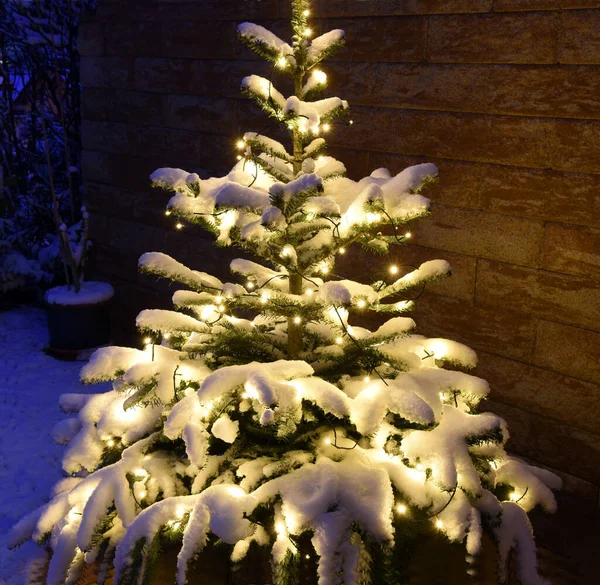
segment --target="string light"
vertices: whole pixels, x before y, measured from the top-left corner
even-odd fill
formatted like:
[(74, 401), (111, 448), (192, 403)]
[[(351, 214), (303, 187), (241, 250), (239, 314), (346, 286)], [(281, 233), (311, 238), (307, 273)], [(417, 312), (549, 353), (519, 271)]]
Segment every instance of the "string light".
[(354, 123), (354, 121), (353, 120), (349, 120), (349, 125), (353, 125)]
[(396, 507), (396, 511), (400, 514), (405, 514), (407, 510), (407, 507), (403, 504), (398, 504)]
[(224, 308), (226, 307), (222, 304), (218, 306), (218, 310), (221, 312), (224, 312), (226, 308)]
[(325, 84), (327, 80), (327, 76), (324, 72), (319, 70), (315, 70), (312, 75), (317, 83), (321, 84)]
[(148, 476), (148, 472), (144, 469), (143, 468), (139, 468), (134, 471), (134, 473), (137, 477), (142, 478), (142, 479), (147, 477)]
[(327, 445), (331, 445), (332, 441), (331, 438), (327, 437), (324, 441), (325, 444)]
[(152, 343), (152, 339), (150, 337), (146, 337), (145, 339), (144, 337), (143, 343), (147, 345)]
[(244, 140), (240, 139), (236, 144), (236, 145), (238, 149), (242, 149), (244, 148), (246, 144)]
[(164, 333), (163, 335), (163, 339), (168, 340), (170, 338), (170, 334), (168, 333)]
[(390, 274), (395, 275), (397, 274), (399, 270), (397, 266), (396, 265), (392, 265), (389, 269)]
[(346, 249), (342, 247), (342, 248), (339, 249), (339, 253), (343, 255), (344, 253), (345, 255)]
[(322, 274), (326, 274), (330, 271), (329, 270), (328, 266), (325, 266), (325, 265), (321, 267), (321, 270)]
[(323, 124), (322, 128), (324, 132), (328, 132), (330, 129), (330, 125), (328, 123), (324, 123), (326, 124)]
[(311, 288), (307, 289), (305, 294), (308, 296), (312, 296), (314, 292)]
[(251, 281), (249, 281), (246, 283), (246, 287), (249, 289), (253, 289), (255, 286), (255, 284)]
[(343, 338), (341, 337), (339, 337), (336, 339), (336, 343), (341, 345), (343, 342)]
[(264, 295), (261, 295), (261, 302), (262, 304), (266, 304), (268, 301), (268, 296), (266, 294), (262, 294)]
[(166, 210), (165, 213), (166, 216), (170, 216), (172, 212), (170, 210)]
[(363, 379), (363, 380), (365, 383), (369, 383), (371, 379), (370, 376), (365, 376)]
[(215, 302), (219, 304), (222, 303), (223, 299), (224, 298), (220, 295), (219, 295), (215, 297)]
[(145, 490), (140, 490), (139, 494), (140, 499), (144, 499), (147, 495), (147, 491)]
[(357, 307), (361, 309), (366, 307), (366, 301), (362, 299), (361, 299), (357, 301)]
[(404, 235), (405, 238), (407, 239), (411, 238), (412, 235), (410, 231), (407, 231)]
[(312, 34), (312, 30), (309, 28), (308, 28), (304, 30), (303, 35), (306, 37), (310, 37)]
[(303, 16), (308, 17), (310, 13), (310, 11), (311, 10), (307, 9), (303, 11)]
[(435, 523), (435, 524), (438, 529), (442, 529), (444, 526), (443, 520), (437, 519)]
[(115, 443), (113, 439), (108, 439), (106, 442), (106, 443), (108, 447), (112, 447), (116, 444)]
[(279, 537), (281, 537), (285, 536), (286, 532), (286, 528), (284, 523), (282, 522), (277, 522), (275, 526), (275, 529)]
[(181, 223), (177, 223), (175, 227), (179, 230), (183, 228), (183, 224)]
[(306, 558), (307, 560), (311, 558), (309, 554), (306, 554), (305, 556), (305, 560)]
[(283, 69), (284, 68), (287, 66), (287, 59), (283, 56), (281, 56), (277, 61), (277, 65), (278, 67)]
[(296, 316), (295, 318), (294, 316), (293, 322), (296, 324), (300, 324), (302, 320), (300, 316)]
[(519, 496), (516, 491), (512, 491), (509, 495), (509, 499), (510, 501), (515, 502), (519, 500)]
[(242, 155), (237, 155), (237, 157), (236, 157), (238, 161), (242, 160), (243, 156), (242, 158)]

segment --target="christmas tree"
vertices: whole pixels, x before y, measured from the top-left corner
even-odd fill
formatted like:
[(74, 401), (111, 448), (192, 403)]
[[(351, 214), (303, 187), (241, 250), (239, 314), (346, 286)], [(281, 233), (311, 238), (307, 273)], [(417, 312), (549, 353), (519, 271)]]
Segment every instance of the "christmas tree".
[[(228, 547), (232, 564), (241, 562), (251, 549), (262, 548), (271, 554), (273, 582), (279, 585), (297, 583), (299, 567), (306, 555), (315, 560), (319, 585), (394, 585), (405, 581), (400, 568), (412, 524), (425, 523), (451, 541), (464, 543), (468, 563), (474, 564), (487, 532), (498, 545), (502, 581), (510, 553), (515, 550), (518, 576), (524, 585), (539, 585), (535, 547), (527, 512), (538, 504), (552, 512), (556, 504), (551, 490), (561, 486), (557, 476), (505, 454), (507, 430), (503, 419), (476, 410), (489, 391), (487, 382), (466, 372), (477, 364), (474, 352), (460, 343), (416, 335), (414, 320), (403, 315), (414, 307), (410, 296), (426, 284), (451, 274), (446, 261), (429, 261), (401, 276), (397, 266), (369, 285), (340, 278), (334, 274), (335, 258), (359, 247), (381, 255), (410, 238), (409, 222), (429, 213), (429, 201), (419, 191), (438, 174), (434, 164), (415, 165), (394, 176), (380, 168), (358, 182), (346, 178), (344, 164), (325, 154), (324, 134), (348, 113), (348, 103), (338, 97), (320, 98), (328, 77), (316, 66), (344, 44), (344, 32), (336, 29), (311, 40), (309, 1), (292, 0), (291, 45), (259, 25), (244, 23), (237, 28), (242, 41), (293, 83), (294, 94), (286, 98), (269, 79), (254, 75), (244, 78), (241, 88), (291, 137), (291, 148), (260, 133), (248, 132), (238, 141), (239, 161), (226, 177), (204, 180), (181, 169), (163, 168), (152, 174), (152, 183), (174, 191), (166, 214), (211, 230), (220, 246), (238, 246), (258, 260), (236, 259), (231, 264), (234, 283), (188, 268), (163, 253), (151, 252), (140, 257), (140, 270), (186, 285), (172, 296), (176, 310), (143, 310), (136, 323), (146, 337), (144, 350), (113, 346), (97, 350), (82, 371), (83, 382), (113, 381), (113, 390), (96, 395), (63, 395), (61, 408), (78, 414), (57, 427), (55, 437), (69, 445), (62, 464), (69, 476), (57, 485), (50, 503), (23, 520), (13, 531), (13, 545), (32, 538), (53, 548), (47, 584), (74, 583), (87, 563), (114, 564), (117, 584), (145, 583), (162, 542), (173, 541), (178, 547), (176, 583), (186, 584), (193, 558), (216, 541)], [(355, 324), (367, 314), (387, 318), (373, 330)]]

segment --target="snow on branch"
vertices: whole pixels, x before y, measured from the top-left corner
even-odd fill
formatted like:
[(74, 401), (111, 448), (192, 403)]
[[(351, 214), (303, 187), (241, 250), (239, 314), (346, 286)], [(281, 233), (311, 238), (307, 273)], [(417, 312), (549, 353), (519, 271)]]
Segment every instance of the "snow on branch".
[(232, 208), (264, 209), (270, 203), (268, 194), (233, 182), (228, 182), (218, 191), (215, 201), (217, 207)]
[(135, 364), (141, 361), (146, 362), (151, 360), (151, 356), (146, 352), (134, 348), (124, 347), (113, 346), (100, 348), (93, 353), (88, 362), (81, 370), (80, 375), (82, 382), (86, 383), (93, 383), (115, 379), (121, 376), (131, 367)]
[(293, 50), (291, 46), (282, 40), (276, 35), (262, 26), (247, 22), (243, 22), (237, 28), (238, 36), (249, 48), (260, 56), (265, 58), (273, 62), (277, 62), (283, 57), (293, 56)]
[(275, 140), (255, 132), (246, 132), (243, 137), (244, 142), (253, 147), (257, 147), (260, 151), (281, 159), (290, 163), (293, 159), (293, 156), (288, 153), (284, 145)]
[(451, 268), (448, 262), (444, 260), (432, 260), (424, 263), (417, 269), (400, 278), (390, 285), (385, 287), (379, 294), (379, 298), (383, 299), (411, 288), (449, 276), (451, 273)]
[(460, 473), (460, 487), (476, 496), (481, 494), (482, 487), (478, 472), (469, 453), (469, 443), (479, 439), (489, 442), (490, 450), (494, 449), (499, 458), (503, 455), (502, 445), (506, 439), (504, 421), (495, 415), (487, 413), (473, 415), (462, 412), (453, 406), (445, 405), (438, 426), (433, 429), (425, 431), (418, 430), (407, 433), (402, 442), (402, 450), (412, 464), (422, 463), (434, 469), (434, 476), (442, 488), (452, 490), (457, 486)]
[(307, 59), (310, 68), (325, 59), (344, 45), (345, 32), (340, 29), (335, 29), (313, 39), (307, 51)]
[(288, 274), (285, 272), (274, 271), (260, 264), (244, 259), (233, 259), (230, 265), (231, 271), (247, 277), (251, 277), (256, 280), (256, 284), (258, 288), (266, 287), (284, 292), (288, 290), (289, 285), (288, 280)]
[(145, 272), (168, 278), (186, 285), (196, 290), (203, 290), (206, 288), (214, 290), (221, 290), (223, 286), (222, 282), (215, 277), (202, 272), (195, 271), (188, 268), (184, 265), (165, 254), (160, 252), (150, 252), (142, 255), (139, 260), (138, 265), (143, 273)]
[(196, 173), (190, 173), (184, 170), (177, 168), (171, 168), (167, 167), (158, 169), (150, 175), (150, 179), (153, 185), (161, 187), (170, 190), (186, 194), (192, 194), (193, 192), (190, 186), (201, 180)]
[(291, 96), (282, 104), (282, 111), (283, 115), (295, 120), (300, 131), (304, 133), (309, 131), (315, 134), (320, 133), (320, 125), (333, 119), (345, 113), (349, 107), (348, 102), (338, 97), (333, 97), (315, 101), (303, 101), (296, 96)]
[(203, 333), (208, 331), (206, 324), (187, 315), (173, 311), (158, 309), (147, 309), (140, 312), (136, 319), (136, 326), (141, 330), (166, 333), (193, 332)]
[(286, 104), (286, 100), (282, 94), (273, 86), (272, 82), (258, 75), (251, 75), (242, 79), (242, 90), (255, 99), (260, 106), (271, 116), (276, 116), (282, 111)]

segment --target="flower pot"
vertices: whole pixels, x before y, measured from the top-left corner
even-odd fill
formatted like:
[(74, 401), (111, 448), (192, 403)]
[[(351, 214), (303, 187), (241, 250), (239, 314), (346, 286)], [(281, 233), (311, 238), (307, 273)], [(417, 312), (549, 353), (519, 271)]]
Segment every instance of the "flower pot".
[(75, 359), (80, 350), (94, 348), (107, 344), (110, 340), (110, 307), (114, 291), (109, 284), (98, 282), (85, 282), (77, 293), (65, 286), (61, 286), (48, 290), (44, 298), (46, 311), (49, 336), (49, 345), (48, 352), (57, 357), (62, 357), (66, 359)]

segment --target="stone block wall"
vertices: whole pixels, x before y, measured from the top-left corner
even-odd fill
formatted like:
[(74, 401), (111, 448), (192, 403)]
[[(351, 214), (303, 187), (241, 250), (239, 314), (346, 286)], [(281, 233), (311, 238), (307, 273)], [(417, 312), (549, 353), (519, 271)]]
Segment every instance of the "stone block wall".
[[(491, 409), (507, 419), (512, 431), (511, 448), (525, 456), (574, 476), (568, 485), (594, 498), (600, 481), (600, 118), (600, 1), (588, 0), (314, 0), (315, 34), (337, 27), (346, 29), (348, 47), (324, 66), (333, 92), (351, 101), (353, 127), (336, 126), (329, 137), (332, 153), (344, 160), (353, 179), (384, 165), (395, 173), (408, 165), (430, 160), (440, 167), (441, 181), (428, 193), (433, 202), (433, 216), (414, 225), (414, 239), (393, 258), (400, 264), (413, 264), (433, 258), (446, 258), (454, 268), (454, 278), (431, 288), (418, 300), (415, 318), (423, 333), (457, 339), (479, 351), (478, 374), (492, 382)], [(233, 251), (213, 248), (208, 237), (192, 227), (177, 232), (163, 210), (168, 196), (148, 186), (148, 174), (158, 166), (174, 166), (216, 174), (225, 172), (235, 162), (234, 141), (245, 130), (263, 130), (263, 119), (239, 93), (240, 78), (251, 73), (269, 75), (269, 68), (236, 41), (235, 24), (250, 19), (285, 33), (288, 0), (100, 0), (98, 10), (81, 27), (85, 199), (92, 214), (96, 272), (118, 287), (117, 332), (121, 339), (132, 333), (133, 316), (140, 308), (169, 306), (169, 287), (136, 274), (137, 256), (148, 250), (164, 251), (195, 268), (223, 274)]]

